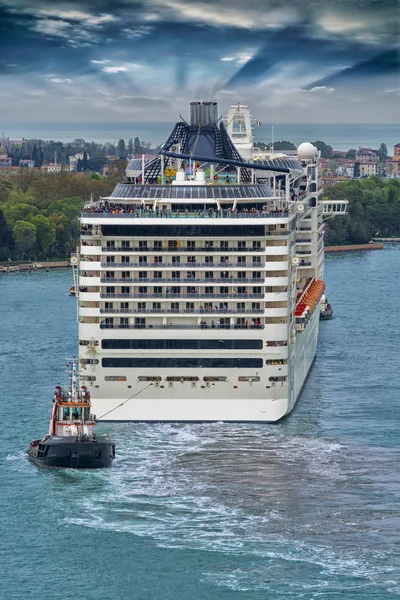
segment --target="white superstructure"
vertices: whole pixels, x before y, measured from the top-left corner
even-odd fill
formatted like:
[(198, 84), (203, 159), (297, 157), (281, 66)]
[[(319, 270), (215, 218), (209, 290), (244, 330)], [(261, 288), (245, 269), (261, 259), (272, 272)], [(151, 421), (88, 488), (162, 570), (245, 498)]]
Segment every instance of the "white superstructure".
[(297, 156), (266, 156), (257, 161), (242, 160), (218, 117), (216, 103), (191, 103), (191, 123), (178, 122), (159, 155), (150, 161), (132, 160), (127, 169), (127, 183), (118, 184), (111, 196), (86, 206), (81, 218), (81, 245), (75, 261), (79, 264), (79, 326), (81, 379), (90, 390), (94, 412), (99, 416), (119, 406), (104, 419), (127, 421), (275, 421), (292, 411), (316, 355), (320, 311), (313, 300), (322, 294), (324, 250), (321, 186), (318, 151), (310, 144), (300, 146)]

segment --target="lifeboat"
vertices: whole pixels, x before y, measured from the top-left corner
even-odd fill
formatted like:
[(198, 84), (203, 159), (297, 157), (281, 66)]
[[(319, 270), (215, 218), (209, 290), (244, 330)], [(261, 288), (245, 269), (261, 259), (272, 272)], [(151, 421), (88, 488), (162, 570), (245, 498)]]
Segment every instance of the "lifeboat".
[(310, 286), (307, 290), (304, 296), (300, 295), (300, 301), (297, 305), (295, 311), (296, 323), (304, 325), (311, 316), (319, 304), (325, 289), (325, 282), (321, 280), (313, 280)]

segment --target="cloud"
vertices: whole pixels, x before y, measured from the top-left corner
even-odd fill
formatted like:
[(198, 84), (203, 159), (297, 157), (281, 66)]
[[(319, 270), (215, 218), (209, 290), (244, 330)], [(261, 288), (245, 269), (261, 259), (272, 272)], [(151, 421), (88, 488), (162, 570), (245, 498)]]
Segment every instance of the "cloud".
[[(48, 7), (36, 9), (35, 13), (39, 18), (46, 17), (52, 17), (68, 21), (77, 21), (80, 23), (89, 27), (98, 27), (118, 20), (117, 16), (110, 14), (100, 14), (98, 15), (77, 10), (66, 10), (60, 9), (54, 4)], [(27, 8), (26, 12), (28, 12)]]
[(126, 72), (132, 70), (141, 69), (141, 65), (134, 63), (127, 63), (123, 65), (117, 65), (107, 66), (102, 69), (105, 73), (115, 73)]
[[(397, 94), (399, 66), (393, 50), (398, 39), (398, 22), (393, 6), (395, 0), (285, 0), (281, 4), (273, 0), (176, 0), (0, 0), (0, 19), (2, 26), (0, 61), (0, 96), (4, 97), (7, 89), (27, 102), (42, 80), (45, 93), (42, 107), (35, 105), (35, 110), (42, 111), (41, 118), (74, 116), (80, 100), (74, 95), (73, 111), (66, 100), (65, 89), (73, 95), (75, 86), (69, 82), (79, 81), (79, 95), (88, 99), (86, 110), (83, 102), (79, 114), (89, 118), (109, 118), (111, 113), (120, 117), (127, 105), (140, 112), (140, 118), (174, 118), (193, 99), (220, 99), (222, 112), (226, 105), (240, 101), (248, 104), (254, 114), (273, 108), (277, 115), (283, 105), (280, 118), (332, 120), (340, 113), (346, 119), (358, 121), (376, 113), (377, 105), (382, 119), (398, 120)], [(6, 110), (9, 118), (17, 118), (17, 104), (8, 100)], [(362, 110), (352, 104), (352, 99), (363, 97)], [(169, 108), (159, 100), (160, 90), (170, 104)], [(301, 111), (312, 106), (314, 111)], [(119, 97), (117, 108), (112, 104)]]
[(61, 83), (72, 83), (72, 80), (68, 78), (61, 78), (55, 77), (57, 78), (50, 78), (50, 81), (60, 84)]
[(307, 93), (319, 94), (320, 93), (332, 93), (334, 90), (334, 88), (332, 88), (325, 86), (317, 86), (307, 90), (305, 89), (300, 91)]
[(292, 10), (278, 9), (269, 7), (269, 11), (262, 7), (262, 3), (254, 0), (242, 6), (233, 4), (228, 1), (215, 3), (213, 0), (205, 1), (170, 0), (153, 0), (153, 6), (157, 7), (165, 17), (181, 20), (191, 21), (221, 27), (255, 29), (272, 28), (279, 27), (291, 22), (296, 19), (297, 11)]
[(115, 73), (124, 72), (128, 71), (128, 68), (123, 66), (108, 66), (103, 68), (103, 71), (107, 73)]
[(60, 36), (64, 37), (70, 35), (71, 24), (62, 20), (48, 19), (45, 19), (38, 21), (32, 26), (32, 30), (42, 34), (54, 36)]
[(150, 35), (153, 29), (153, 27), (149, 26), (145, 26), (143, 25), (138, 27), (130, 29), (126, 28), (121, 31), (122, 35), (127, 38), (130, 39), (136, 39), (144, 37), (142, 36)]

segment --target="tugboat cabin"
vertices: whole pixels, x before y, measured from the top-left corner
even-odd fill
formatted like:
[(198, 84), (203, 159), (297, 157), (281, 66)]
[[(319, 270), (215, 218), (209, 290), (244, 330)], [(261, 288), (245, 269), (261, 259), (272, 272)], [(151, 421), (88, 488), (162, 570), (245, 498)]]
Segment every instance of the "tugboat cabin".
[(72, 398), (71, 393), (63, 395), (60, 387), (57, 386), (54, 399), (55, 401), (51, 426), (50, 434), (58, 436), (79, 436), (86, 435), (90, 437), (94, 434), (95, 416), (91, 414), (90, 395), (85, 386), (82, 386), (82, 392), (78, 394), (76, 398)]

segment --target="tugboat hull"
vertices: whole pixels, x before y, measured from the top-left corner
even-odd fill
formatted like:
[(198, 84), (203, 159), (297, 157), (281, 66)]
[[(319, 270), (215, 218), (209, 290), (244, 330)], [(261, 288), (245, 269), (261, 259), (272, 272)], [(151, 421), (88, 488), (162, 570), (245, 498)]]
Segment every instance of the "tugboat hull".
[(329, 320), (333, 318), (333, 309), (331, 309), (320, 313), (320, 320)]
[(108, 436), (98, 436), (95, 441), (86, 440), (82, 441), (74, 436), (67, 436), (63, 437), (49, 436), (47, 439), (39, 440), (32, 442), (27, 450), (28, 457), (34, 464), (41, 467), (52, 468), (94, 469), (111, 467), (113, 459), (115, 458), (115, 446)]

